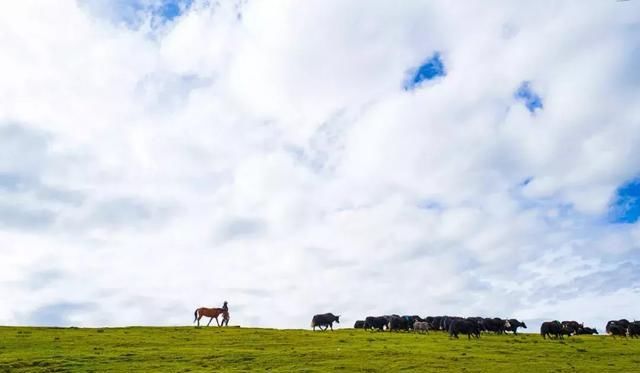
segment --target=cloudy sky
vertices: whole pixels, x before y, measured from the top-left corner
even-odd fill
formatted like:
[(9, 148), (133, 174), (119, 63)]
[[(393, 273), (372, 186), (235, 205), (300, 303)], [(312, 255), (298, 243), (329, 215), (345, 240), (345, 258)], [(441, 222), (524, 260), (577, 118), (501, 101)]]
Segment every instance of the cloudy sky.
[(534, 325), (542, 319), (577, 319), (601, 328), (608, 318), (640, 317), (640, 1), (514, 1), (336, 1), (82, 0), (23, 0), (4, 3), (0, 26), (0, 325), (190, 325), (195, 307), (230, 304), (233, 325), (306, 328), (313, 313), (335, 312), (348, 324), (363, 316), (389, 313), (478, 315), (522, 318)]

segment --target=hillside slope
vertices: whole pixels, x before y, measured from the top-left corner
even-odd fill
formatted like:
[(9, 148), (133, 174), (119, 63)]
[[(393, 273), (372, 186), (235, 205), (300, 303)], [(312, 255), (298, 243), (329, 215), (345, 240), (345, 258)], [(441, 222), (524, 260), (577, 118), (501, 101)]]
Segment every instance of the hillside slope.
[(64, 372), (68, 371), (121, 372), (131, 371), (164, 372), (197, 372), (259, 370), (282, 371), (381, 371), (420, 370), (437, 372), (640, 372), (640, 340), (615, 339), (603, 336), (574, 337), (560, 341), (543, 340), (539, 335), (503, 336), (484, 336), (479, 340), (450, 340), (444, 333), (416, 334), (370, 332), (348, 329), (325, 332), (240, 328), (144, 327), (94, 329), (0, 327), (0, 372)]

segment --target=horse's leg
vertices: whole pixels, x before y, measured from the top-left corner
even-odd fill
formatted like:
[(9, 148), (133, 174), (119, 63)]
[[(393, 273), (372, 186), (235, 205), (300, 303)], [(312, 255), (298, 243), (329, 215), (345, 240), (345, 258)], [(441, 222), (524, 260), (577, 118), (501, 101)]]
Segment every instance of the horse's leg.
[(220, 327), (220, 322), (219, 324), (218, 316), (215, 316), (216, 322), (218, 327)]
[(333, 332), (332, 323), (329, 324), (329, 325), (329, 326)]
[(207, 327), (208, 327), (213, 319), (213, 317), (210, 317), (210, 319), (207, 325)]

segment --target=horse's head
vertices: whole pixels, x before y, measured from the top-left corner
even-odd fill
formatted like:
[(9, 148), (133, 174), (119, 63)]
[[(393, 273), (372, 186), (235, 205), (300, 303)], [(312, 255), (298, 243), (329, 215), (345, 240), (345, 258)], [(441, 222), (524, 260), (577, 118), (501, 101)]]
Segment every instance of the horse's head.
[(337, 324), (338, 323), (341, 321), (339, 321), (340, 315), (336, 315), (338, 316), (335, 316), (335, 320)]

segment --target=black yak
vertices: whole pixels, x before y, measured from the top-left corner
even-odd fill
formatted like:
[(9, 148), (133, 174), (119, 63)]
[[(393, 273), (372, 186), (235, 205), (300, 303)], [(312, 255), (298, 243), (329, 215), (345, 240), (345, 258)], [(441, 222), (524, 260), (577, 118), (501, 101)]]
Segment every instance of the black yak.
[[(333, 331), (332, 326), (333, 322), (339, 323), (339, 319), (340, 315), (337, 316), (331, 313), (326, 313), (324, 314), (318, 314), (313, 316), (311, 323), (311, 327), (315, 330), (316, 325), (322, 330), (326, 330), (330, 327)], [(323, 325), (326, 328), (322, 329)]]

